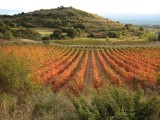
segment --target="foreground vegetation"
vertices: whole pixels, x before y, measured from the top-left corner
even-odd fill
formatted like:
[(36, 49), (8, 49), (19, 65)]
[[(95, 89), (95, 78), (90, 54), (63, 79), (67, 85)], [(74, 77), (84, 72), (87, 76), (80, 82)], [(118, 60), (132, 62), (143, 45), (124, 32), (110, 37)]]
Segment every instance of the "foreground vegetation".
[(159, 96), (154, 95), (150, 95), (144, 96), (143, 90), (139, 88), (134, 92), (130, 90), (115, 86), (111, 86), (106, 85), (98, 90), (91, 89), (88, 95), (82, 94), (80, 96), (76, 97), (70, 94), (69, 96), (64, 95), (61, 93), (54, 93), (49, 86), (47, 87), (42, 85), (36, 84), (31, 81), (32, 75), (32, 71), (28, 68), (27, 61), (23, 58), (15, 56), (17, 55), (11, 54), (5, 56), (1, 54), (0, 65), (0, 71), (1, 75), (0, 78), (1, 82), (0, 97), (0, 116), (2, 120), (7, 120), (14, 119), (12, 120), (22, 119), (31, 120), (29, 119), (38, 120), (44, 119), (59, 120), (97, 120), (112, 119), (117, 120), (121, 119), (126, 120), (144, 120), (149, 119), (154, 120), (158, 120), (160, 116), (160, 100)]
[[(11, 119), (15, 120), (19, 119), (34, 120), (48, 119), (55, 120), (107, 120), (160, 120), (160, 108), (159, 85), (159, 52), (159, 47), (151, 48), (120, 48), (98, 49), (88, 49), (63, 47), (46, 45), (5, 45), (0, 47), (0, 117), (2, 120)], [(70, 82), (63, 82), (68, 81)]]

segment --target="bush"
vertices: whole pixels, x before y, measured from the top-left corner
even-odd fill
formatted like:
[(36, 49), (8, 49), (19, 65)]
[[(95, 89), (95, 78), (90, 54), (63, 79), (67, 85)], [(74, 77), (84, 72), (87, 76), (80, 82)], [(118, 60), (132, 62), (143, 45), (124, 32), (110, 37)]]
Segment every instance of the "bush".
[(50, 38), (50, 36), (43, 36), (41, 40), (42, 40), (42, 43), (47, 43), (48, 45)]
[[(79, 118), (83, 120), (93, 119), (94, 120), (110, 120), (108, 119), (117, 120), (140, 120), (159, 119), (160, 109), (160, 101), (159, 97), (152, 96), (148, 97), (144, 97), (141, 90), (138, 90), (137, 93), (135, 93), (129, 90), (121, 88), (109, 86), (102, 88), (95, 93), (94, 94), (91, 98), (82, 97), (79, 99), (77, 99), (73, 100), (73, 102), (77, 111), (79, 115)], [(153, 117), (154, 115), (154, 119)]]
[(25, 100), (24, 98), (23, 102), (18, 102), (16, 97), (7, 95), (3, 96), (3, 102), (0, 101), (0, 118), (6, 120), (12, 120), (10, 119), (17, 120), (21, 119), (30, 120), (76, 120), (78, 119), (73, 105), (70, 100), (63, 95), (59, 93), (53, 93), (49, 87), (49, 89), (45, 88), (44, 88), (36, 92), (31, 95), (25, 96)]
[(9, 40), (13, 38), (13, 35), (11, 31), (6, 31), (3, 36), (3, 38)]
[(75, 29), (69, 28), (71, 29), (67, 29), (66, 33), (67, 31), (67, 36), (72, 38), (76, 37), (78, 33), (77, 33), (76, 29)]
[(156, 41), (157, 39), (157, 38), (156, 34), (152, 33), (148, 35), (148, 40), (151, 41)]
[(62, 28), (62, 31), (67, 34), (67, 37), (72, 38), (73, 38), (77, 37), (81, 35), (81, 30), (79, 29), (75, 30), (77, 29), (71, 28)]
[(62, 120), (60, 119), (67, 120), (73, 120), (77, 119), (76, 116), (74, 109), (74, 107), (71, 101), (63, 95), (59, 93), (53, 93), (50, 88), (48, 89), (45, 88), (45, 89), (38, 93), (33, 95), (31, 98), (31, 100), (33, 104), (33, 113), (34, 119), (40, 120), (38, 119), (49, 120)]
[(63, 31), (60, 29), (56, 29), (55, 31), (54, 29), (52, 36), (51, 34), (51, 38), (58, 39), (62, 39), (63, 37)]
[(122, 33), (114, 31), (110, 31), (109, 33), (108, 31), (108, 37), (111, 38), (120, 38), (122, 35)]
[(24, 58), (17, 57), (15, 54), (11, 53), (10, 53), (6, 55), (2, 53), (0, 55), (0, 92), (6, 92), (4, 93), (14, 94), (20, 96), (27, 94), (33, 90), (36, 86), (31, 79), (32, 75), (31, 69), (27, 66), (29, 66), (27, 62)]
[(131, 24), (125, 24), (125, 29), (128, 30), (133, 30), (134, 28), (135, 27)]
[(17, 30), (12, 30), (14, 36), (17, 38), (31, 39), (36, 40), (41, 40), (41, 34), (40, 34), (37, 32), (31, 29), (19, 29)]
[(144, 31), (144, 29), (141, 25), (139, 28), (140, 31)]
[(43, 36), (41, 40), (50, 40), (50, 36)]

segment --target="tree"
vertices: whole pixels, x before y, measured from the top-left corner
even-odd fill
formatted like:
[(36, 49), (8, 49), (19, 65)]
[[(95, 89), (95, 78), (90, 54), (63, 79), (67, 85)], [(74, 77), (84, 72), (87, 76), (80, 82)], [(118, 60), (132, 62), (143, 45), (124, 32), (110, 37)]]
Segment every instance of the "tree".
[(139, 28), (140, 31), (144, 31), (144, 29), (141, 25)]
[(67, 31), (67, 36), (73, 38), (77, 36), (77, 31), (75, 29), (71, 28), (69, 29), (67, 29), (66, 33)]
[(63, 31), (60, 29), (56, 29), (55, 31), (54, 29), (53, 35), (52, 33), (51, 38), (60, 39), (63, 37)]
[(121, 32), (111, 31), (109, 32), (108, 33), (108, 37), (111, 38), (121, 38), (122, 34)]
[(125, 28), (128, 30), (132, 30), (134, 28), (132, 24), (125, 24)]

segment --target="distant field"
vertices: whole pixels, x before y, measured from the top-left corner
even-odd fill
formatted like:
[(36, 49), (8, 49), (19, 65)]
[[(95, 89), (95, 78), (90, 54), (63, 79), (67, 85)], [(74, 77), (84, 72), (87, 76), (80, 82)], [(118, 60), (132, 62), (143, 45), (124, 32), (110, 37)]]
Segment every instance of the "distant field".
[(44, 36), (47, 35), (49, 35), (53, 33), (53, 29), (51, 28), (31, 28), (33, 29), (39, 33)]
[(144, 44), (149, 42), (142, 39), (140, 41), (139, 39), (135, 40), (124, 40), (116, 38), (111, 38), (108, 40), (107, 41), (104, 37), (104, 39), (100, 39), (86, 38), (80, 38), (82, 39), (68, 40), (51, 40), (48, 42), (53, 43), (68, 45), (90, 45), (95, 46), (100, 45), (98, 46), (103, 45), (101, 46), (110, 45), (129, 45)]

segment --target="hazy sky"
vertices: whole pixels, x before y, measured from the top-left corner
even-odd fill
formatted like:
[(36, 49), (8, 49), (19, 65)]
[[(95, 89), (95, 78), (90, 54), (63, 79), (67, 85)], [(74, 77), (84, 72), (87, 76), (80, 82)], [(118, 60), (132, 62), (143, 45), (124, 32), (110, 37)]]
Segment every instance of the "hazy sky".
[(7, 9), (14, 10), (15, 10), (15, 12), (21, 11), (19, 12), (26, 11), (31, 11), (39, 9), (44, 9), (55, 8), (62, 5), (66, 7), (68, 6), (72, 6), (79, 9), (84, 10), (88, 12), (95, 13), (100, 15), (111, 14), (160, 14), (160, 9), (159, 4), (160, 6), (160, 0), (0, 0), (0, 13), (1, 15), (3, 11), (2, 11), (4, 8), (4, 11), (13, 14), (14, 11), (10, 11)]

